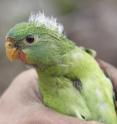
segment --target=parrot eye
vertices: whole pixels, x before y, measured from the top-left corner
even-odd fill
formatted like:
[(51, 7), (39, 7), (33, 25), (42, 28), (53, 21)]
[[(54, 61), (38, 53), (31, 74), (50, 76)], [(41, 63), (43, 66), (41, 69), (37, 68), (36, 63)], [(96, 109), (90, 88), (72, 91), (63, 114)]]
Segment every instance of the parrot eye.
[(26, 42), (30, 44), (34, 42), (34, 40), (35, 40), (33, 35), (30, 35), (26, 36)]

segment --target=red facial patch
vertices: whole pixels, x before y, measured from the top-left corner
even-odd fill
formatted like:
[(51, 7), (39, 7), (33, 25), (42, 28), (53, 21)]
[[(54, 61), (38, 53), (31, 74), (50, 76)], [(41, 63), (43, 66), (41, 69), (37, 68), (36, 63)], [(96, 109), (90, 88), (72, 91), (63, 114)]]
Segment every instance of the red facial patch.
[(24, 52), (20, 51), (19, 52), (19, 58), (22, 62), (26, 62), (26, 54)]

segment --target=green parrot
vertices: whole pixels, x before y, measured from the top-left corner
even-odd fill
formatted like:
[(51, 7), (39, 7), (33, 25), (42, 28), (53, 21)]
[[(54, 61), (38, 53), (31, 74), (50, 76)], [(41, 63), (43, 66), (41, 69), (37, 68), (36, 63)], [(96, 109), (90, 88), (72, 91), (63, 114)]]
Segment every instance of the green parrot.
[(24, 22), (17, 24), (7, 32), (5, 45), (6, 49), (6, 53), (7, 57), (11, 60), (18, 59), (22, 61), (27, 64), (32, 65), (36, 70), (38, 74), (38, 82), (39, 90), (42, 96), (42, 100), (45, 105), (49, 107), (58, 112), (85, 120), (93, 120), (105, 123), (106, 124), (117, 124), (117, 117), (114, 103), (113, 94), (113, 89), (111, 81), (107, 78), (99, 66), (95, 59), (95, 52), (92, 50), (77, 46), (76, 44), (67, 38), (63, 32), (63, 26), (57, 22), (55, 18), (51, 17), (46, 17), (43, 13), (39, 13), (35, 15), (31, 15), (28, 22)]

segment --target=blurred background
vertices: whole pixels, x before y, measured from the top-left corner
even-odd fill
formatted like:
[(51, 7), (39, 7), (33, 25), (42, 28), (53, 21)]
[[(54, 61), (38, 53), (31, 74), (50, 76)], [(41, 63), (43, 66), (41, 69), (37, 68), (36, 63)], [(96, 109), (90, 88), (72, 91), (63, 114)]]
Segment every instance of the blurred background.
[(18, 62), (20, 61), (14, 62), (10, 62), (6, 59), (4, 45), (5, 35), (12, 26), (22, 21), (27, 21), (29, 16), (31, 12), (38, 12), (39, 10), (43, 11), (49, 16), (53, 16), (58, 18), (59, 22), (61, 22), (64, 26), (66, 35), (71, 39), (75, 41), (78, 45), (88, 47), (86, 48), (91, 48), (96, 50), (98, 54), (98, 57), (109, 62), (115, 66), (117, 67), (117, 0), (0, 0), (0, 94), (2, 94), (5, 89), (9, 86), (11, 82), (18, 74), (27, 69), (27, 66), (22, 63)]

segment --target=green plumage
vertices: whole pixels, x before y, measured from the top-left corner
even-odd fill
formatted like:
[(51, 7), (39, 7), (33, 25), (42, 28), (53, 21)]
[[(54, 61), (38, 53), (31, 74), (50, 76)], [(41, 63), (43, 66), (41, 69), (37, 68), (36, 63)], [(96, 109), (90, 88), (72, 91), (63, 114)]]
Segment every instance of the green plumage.
[[(52, 30), (46, 26), (42, 25), (38, 26), (30, 22), (22, 23), (17, 25), (11, 29), (7, 36), (8, 37), (14, 38), (16, 42), (15, 42), (26, 55), (27, 59), (26, 63), (33, 65), (36, 69), (39, 76), (39, 89), (43, 99), (43, 103), (47, 106), (61, 113), (77, 117), (81, 119), (88, 120), (94, 120), (102, 122), (106, 124), (117, 124), (117, 118), (113, 98), (113, 90), (111, 82), (104, 74), (97, 63), (93, 56), (88, 53), (82, 48), (77, 46), (71, 41), (67, 39), (64, 35), (57, 32), (57, 30)], [(27, 43), (26, 38), (27, 35), (33, 35), (36, 40), (32, 43)]]

